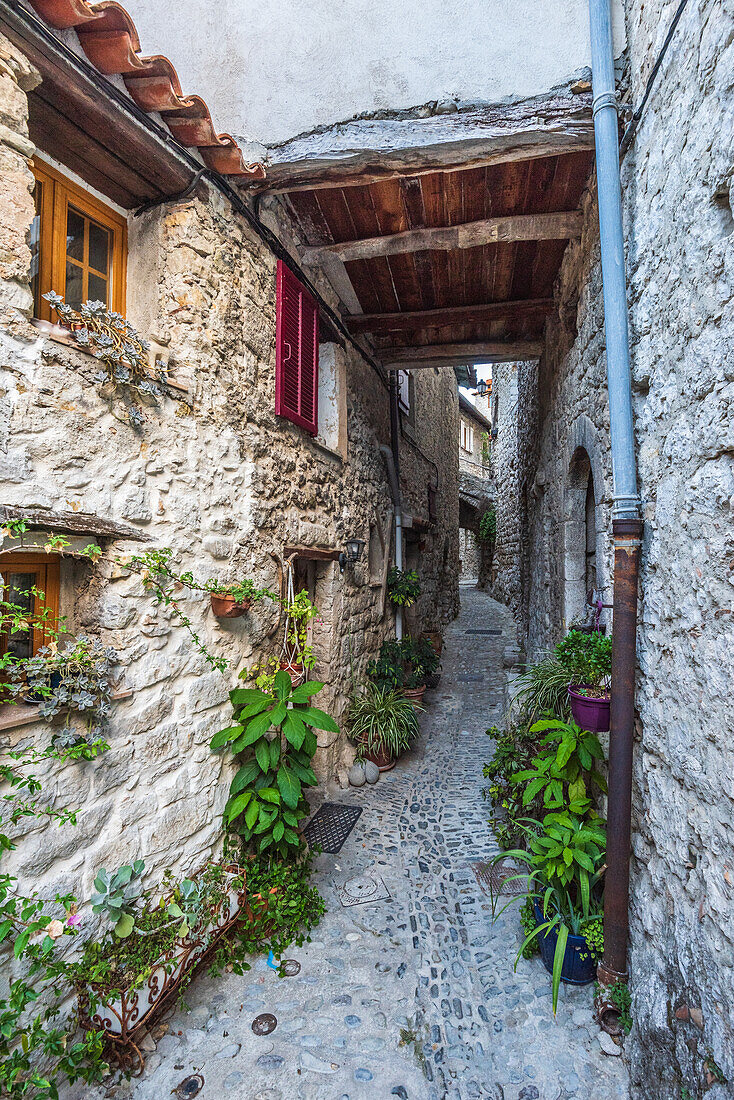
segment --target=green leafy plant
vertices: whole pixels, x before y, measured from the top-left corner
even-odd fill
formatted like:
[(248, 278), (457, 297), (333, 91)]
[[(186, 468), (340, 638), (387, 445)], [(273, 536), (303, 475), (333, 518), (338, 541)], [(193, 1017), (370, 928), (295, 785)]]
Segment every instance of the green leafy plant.
[(114, 934), (120, 938), (126, 938), (134, 931), (136, 907), (142, 893), (141, 877), (146, 866), (142, 860), (137, 860), (131, 865), (124, 865), (111, 875), (103, 868), (98, 872), (94, 880), (95, 892), (91, 895), (92, 911), (97, 914), (104, 913), (114, 926)]
[[(552, 978), (552, 1002), (555, 1015), (563, 963), (569, 933), (583, 935), (584, 924), (599, 915), (600, 902), (598, 888), (602, 877), (606, 847), (606, 836), (601, 820), (590, 823), (580, 816), (566, 810), (547, 814), (542, 821), (530, 819), (524, 824), (528, 839), (528, 849), (514, 849), (500, 853), (491, 862), (509, 858), (525, 863), (529, 869), (510, 877), (527, 881), (530, 892), (540, 898), (543, 920), (526, 938), (516, 956), (515, 968), (527, 942), (557, 932)], [(513, 898), (503, 907), (502, 912), (517, 899)]]
[(379, 687), (385, 690), (402, 688), (405, 684), (405, 671), (400, 642), (394, 639), (389, 639), (383, 642), (378, 657), (370, 661), (367, 668), (367, 675)]
[(294, 654), (305, 669), (311, 669), (316, 665), (312, 647), (308, 640), (308, 623), (318, 615), (318, 609), (312, 602), (306, 590), (302, 590), (296, 593), (292, 601), (284, 604), (287, 623), (286, 643), (292, 647)]
[(415, 639), (406, 635), (402, 640), (388, 639), (382, 644), (378, 658), (368, 662), (367, 676), (383, 689), (417, 688), (424, 685), (427, 677), (435, 673), (439, 666), (439, 658), (431, 641), (426, 637)]
[(314, 728), (338, 733), (337, 723), (327, 714), (309, 703), (324, 685), (314, 681), (294, 688), (287, 673), (281, 670), (275, 675), (272, 692), (260, 691), (256, 688), (237, 688), (230, 693), (236, 723), (216, 733), (211, 742), (212, 751), (228, 750), (238, 757), (239, 769), (232, 782), (224, 812), (224, 827), (239, 834), (245, 843), (260, 853), (269, 848), (280, 858), (297, 853), (303, 845), (297, 830), (299, 821), (310, 812), (302, 789), (318, 782), (310, 764), (318, 744)]
[[(9, 949), (20, 971), (14, 972), (6, 963), (7, 984), (0, 993), (0, 1095), (17, 1100), (57, 1100), (60, 1081), (93, 1083), (101, 1080), (109, 1068), (104, 1058), (104, 1039), (100, 1032), (90, 1031), (80, 1037), (74, 1016), (55, 1022), (70, 992), (71, 968), (64, 950), (68, 941), (78, 935), (77, 899), (71, 894), (57, 894), (51, 901), (34, 892), (25, 893), (15, 877), (3, 871), (0, 875), (0, 944)], [(0, 855), (16, 848), (8, 832), (24, 818), (76, 825), (76, 811), (46, 804), (35, 768), (50, 762), (71, 766), (76, 760), (91, 760), (107, 746), (105, 742), (83, 743), (61, 749), (52, 744), (44, 749), (31, 747), (10, 751), (0, 766), (0, 780), (8, 787), (0, 802)]]
[(608, 696), (611, 673), (612, 649), (612, 638), (598, 632), (586, 633), (576, 630), (571, 630), (555, 649), (556, 658), (566, 671), (572, 686), (577, 690), (582, 689), (583, 693), (592, 696)]
[[(631, 993), (626, 982), (619, 981), (604, 987), (603, 992), (616, 1011), (619, 1025), (626, 1036), (631, 1030), (633, 1022), (631, 1012)], [(601, 995), (601, 988), (597, 982), (596, 989), (597, 997)]]
[(395, 760), (408, 748), (419, 732), (418, 716), (415, 706), (398, 691), (379, 687), (375, 684), (368, 683), (364, 688), (353, 695), (348, 712), (348, 729), (350, 737), (358, 747), (357, 758), (361, 759), (382, 752)]
[(482, 541), (491, 544), (496, 543), (497, 529), (497, 514), (494, 505), (490, 505), (482, 514), (479, 521), (479, 536)]
[(146, 589), (152, 593), (156, 603), (169, 608), (188, 632), (198, 650), (211, 666), (221, 672), (225, 672), (229, 665), (228, 661), (211, 653), (195, 629), (189, 617), (182, 608), (176, 593), (183, 588), (212, 594), (232, 596), (236, 602), (256, 602), (267, 597), (279, 602), (279, 595), (266, 588), (258, 588), (251, 579), (246, 579), (225, 583), (213, 578), (203, 582), (195, 578), (191, 572), (180, 572), (174, 566), (172, 548), (164, 547), (138, 555), (117, 559), (119, 565), (139, 574)]
[(388, 590), (391, 601), (398, 606), (408, 607), (412, 606), (421, 594), (421, 588), (418, 573), (414, 570), (403, 570), (393, 567), (388, 574)]
[(487, 730), (487, 735), (495, 741), (492, 759), (483, 767), (483, 775), (490, 783), (483, 790), (483, 795), (490, 803), (490, 820), (500, 845), (504, 847), (513, 847), (521, 843), (524, 836), (521, 825), (523, 817), (534, 812), (540, 813), (543, 809), (539, 800), (529, 804), (523, 804), (523, 786), (512, 782), (513, 775), (530, 767), (537, 752), (538, 736), (529, 732), (530, 724), (524, 716), (503, 730), (493, 727)]
[(549, 656), (535, 663), (527, 665), (516, 677), (513, 686), (513, 701), (521, 710), (526, 711), (531, 722), (542, 716), (550, 714), (567, 721), (571, 716), (570, 703), (568, 693), (569, 675), (566, 669), (555, 656)]
[(511, 783), (523, 785), (522, 802), (526, 806), (541, 795), (544, 806), (549, 809), (557, 809), (567, 806), (573, 814), (584, 814), (591, 808), (589, 785), (593, 782), (602, 791), (606, 791), (605, 779), (595, 766), (595, 761), (604, 760), (603, 750), (595, 734), (582, 730), (573, 722), (568, 723), (555, 719), (542, 719), (530, 726), (529, 733), (535, 734), (547, 731), (539, 743), (546, 749), (534, 757), (530, 767), (514, 774), (511, 778)]
[(519, 913), (521, 925), (524, 933), (524, 943), (521, 949), (521, 956), (526, 959), (530, 959), (535, 955), (539, 953), (539, 947), (536, 935), (531, 935), (536, 932), (537, 924), (533, 904), (533, 900), (531, 896), (527, 896), (524, 901)]

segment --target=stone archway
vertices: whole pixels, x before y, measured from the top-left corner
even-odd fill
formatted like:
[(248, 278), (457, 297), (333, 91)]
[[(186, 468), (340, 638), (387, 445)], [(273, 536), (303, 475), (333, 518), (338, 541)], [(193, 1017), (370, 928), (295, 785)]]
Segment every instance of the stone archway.
[(601, 503), (603, 496), (603, 479), (595, 429), (588, 417), (582, 416), (575, 423), (569, 437), (564, 494), (564, 625), (567, 630), (574, 623), (582, 623), (590, 620), (591, 612), (587, 599), (588, 592), (603, 592), (605, 586), (604, 577), (603, 530), (601, 523)]

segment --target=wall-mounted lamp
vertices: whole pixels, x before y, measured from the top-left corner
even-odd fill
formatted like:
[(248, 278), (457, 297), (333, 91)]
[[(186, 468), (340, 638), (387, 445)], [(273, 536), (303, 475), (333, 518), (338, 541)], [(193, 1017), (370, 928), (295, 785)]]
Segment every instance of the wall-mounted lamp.
[(365, 543), (364, 540), (354, 538), (347, 540), (346, 549), (340, 553), (339, 558), (340, 572), (344, 571), (346, 565), (352, 566), (360, 560)]

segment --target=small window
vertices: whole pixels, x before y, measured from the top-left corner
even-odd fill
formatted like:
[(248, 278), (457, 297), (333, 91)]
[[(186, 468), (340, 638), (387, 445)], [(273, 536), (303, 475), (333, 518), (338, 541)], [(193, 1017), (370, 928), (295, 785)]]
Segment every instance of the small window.
[(287, 418), (312, 435), (317, 435), (318, 428), (319, 307), (307, 290), (284, 263), (278, 259), (276, 294), (276, 387), (275, 408), (276, 414)]
[(36, 158), (32, 167), (36, 181), (34, 192), (35, 215), (31, 228), (31, 282), (35, 316), (47, 320), (54, 320), (49, 304), (42, 298), (50, 289), (61, 295), (69, 305), (76, 309), (86, 300), (102, 301), (110, 309), (124, 314), (125, 304), (126, 224), (123, 217)]
[(460, 445), (462, 449), (470, 453), (473, 452), (473, 428), (461, 419), (460, 426)]
[[(3, 600), (21, 608), (28, 613), (28, 626), (11, 632), (7, 630), (0, 632), (0, 654), (8, 653), (19, 659), (32, 657), (50, 640), (48, 631), (44, 627), (44, 623), (57, 630), (59, 610), (59, 560), (36, 554), (12, 553), (0, 556), (0, 574)], [(44, 610), (49, 612), (44, 618)]]

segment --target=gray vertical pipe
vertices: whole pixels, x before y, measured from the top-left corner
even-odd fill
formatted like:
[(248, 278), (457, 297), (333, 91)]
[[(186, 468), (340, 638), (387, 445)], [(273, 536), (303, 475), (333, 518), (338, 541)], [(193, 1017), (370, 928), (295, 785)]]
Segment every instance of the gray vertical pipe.
[[(612, 651), (612, 686), (604, 911), (604, 955), (597, 971), (601, 990), (619, 981), (627, 981), (627, 960), (633, 744), (635, 710), (636, 630), (639, 553), (642, 532), (634, 439), (619, 158), (619, 142), (610, 0), (589, 0), (598, 197), (604, 304), (611, 447), (614, 485), (613, 530), (615, 549)], [(607, 1018), (614, 1016), (614, 1005), (600, 992), (599, 1011), (603, 1027)]]
[(619, 162), (619, 139), (611, 16), (611, 0), (590, 0), (590, 17), (594, 120), (604, 305), (614, 498), (613, 518), (638, 518), (640, 505), (638, 493), (633, 425), (628, 324)]

